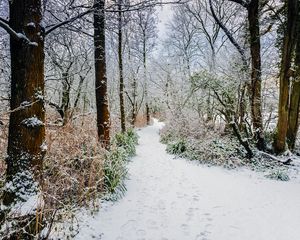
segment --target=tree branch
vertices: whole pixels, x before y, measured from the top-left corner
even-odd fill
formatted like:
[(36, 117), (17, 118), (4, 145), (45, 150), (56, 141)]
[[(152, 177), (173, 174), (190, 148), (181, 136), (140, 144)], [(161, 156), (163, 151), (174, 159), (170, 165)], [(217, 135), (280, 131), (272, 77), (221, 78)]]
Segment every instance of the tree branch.
[(29, 40), (24, 34), (18, 33), (12, 29), (9, 25), (9, 24), (5, 23), (8, 21), (2, 21), (4, 20), (0, 19), (0, 27), (1, 27), (13, 38), (18, 41), (23, 40), (27, 43), (30, 44), (35, 44)]
[[(131, 5), (130, 4), (124, 5), (124, 9), (120, 10), (117, 10), (113, 8), (116, 5), (114, 4), (105, 9), (106, 12), (123, 12), (134, 11), (138, 10), (142, 8), (146, 8), (150, 7), (166, 5), (171, 4), (182, 4), (187, 2), (189, 0), (178, 0), (162, 2), (156, 2), (152, 0), (148, 0), (143, 2)], [(47, 26), (48, 30), (45, 31), (45, 35), (47, 35), (58, 28), (71, 23), (82, 17), (91, 13), (94, 11), (94, 6), (92, 6), (86, 11), (81, 13), (74, 17), (64, 21), (51, 26)]]
[(229, 0), (229, 1), (237, 3), (246, 8), (248, 8), (249, 4), (248, 2), (241, 0)]
[(91, 8), (86, 11), (82, 13), (81, 13), (74, 17), (62, 22), (56, 24), (50, 27), (48, 27), (49, 29), (45, 31), (45, 35), (47, 35), (52, 32), (58, 28), (71, 23), (77, 20), (78, 19), (83, 17), (88, 14), (93, 12), (93, 8)]
[(1, 17), (0, 16), (0, 21), (1, 21), (7, 24), (8, 25), (9, 25), (9, 21)]
[(209, 0), (210, 9), (213, 17), (217, 23), (224, 32), (230, 41), (236, 48), (240, 54), (243, 62), (244, 67), (247, 68), (247, 62), (244, 49), (239, 45), (230, 32), (226, 27), (218, 18), (215, 13), (214, 8), (213, 10), (212, 0)]

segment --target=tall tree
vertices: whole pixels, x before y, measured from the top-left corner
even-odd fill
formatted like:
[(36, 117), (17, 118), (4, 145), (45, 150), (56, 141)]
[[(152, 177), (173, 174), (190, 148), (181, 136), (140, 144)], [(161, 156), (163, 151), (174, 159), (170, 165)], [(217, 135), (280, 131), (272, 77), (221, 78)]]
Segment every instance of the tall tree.
[(259, 150), (264, 150), (266, 146), (264, 138), (263, 122), (262, 111), (261, 86), (262, 79), (261, 78), (261, 54), (260, 31), (259, 15), (260, 4), (260, 0), (243, 1), (245, 0), (229, 0), (235, 2), (246, 8), (247, 12), (248, 25), (249, 31), (249, 39), (251, 59), (251, 83), (249, 91), (250, 97), (251, 109), (252, 123), (255, 137), (256, 141), (256, 145)]
[(95, 87), (96, 95), (97, 117), (97, 124), (99, 141), (103, 144), (104, 147), (108, 148), (110, 140), (110, 115), (108, 105), (107, 86), (106, 65), (105, 42), (105, 0), (94, 0), (94, 43), (95, 51), (94, 49), (95, 65)]
[(121, 127), (122, 132), (125, 132), (126, 130), (125, 108), (124, 97), (124, 83), (123, 64), (123, 34), (122, 30), (123, 26), (122, 15), (122, 0), (118, 0), (118, 51), (119, 71), (119, 95), (120, 107)]
[(156, 26), (157, 20), (155, 16), (155, 8), (151, 7), (144, 8), (138, 9), (136, 14), (137, 20), (137, 50), (141, 53), (141, 57), (143, 65), (144, 76), (144, 90), (145, 108), (147, 125), (151, 124), (150, 123), (150, 114), (149, 97), (149, 93), (147, 75), (147, 62), (148, 54), (152, 51), (155, 44), (155, 40), (157, 36), (156, 33)]
[(259, 0), (251, 0), (247, 6), (248, 14), (249, 34), (250, 32), (249, 40), (250, 44), (251, 62), (251, 89), (250, 93), (251, 95), (250, 99), (251, 103), (251, 113), (253, 124), (254, 131), (257, 142), (257, 148), (260, 150), (265, 150), (265, 143), (263, 129), (262, 107), (261, 90), (261, 81), (262, 83), (261, 75), (261, 51), (260, 34), (259, 11)]
[(292, 80), (293, 78), (292, 87), (290, 101), (289, 113), (288, 120), (287, 141), (288, 145), (290, 149), (294, 149), (299, 126), (299, 121), (300, 99), (300, 39), (299, 41), (300, 35), (300, 7), (298, 3), (298, 11), (297, 32), (297, 37), (295, 38), (297, 42), (294, 56), (295, 54), (295, 60), (294, 62), (295, 70), (293, 73)]
[(280, 73), (280, 83), (279, 96), (278, 117), (277, 130), (276, 135), (274, 141), (274, 150), (278, 153), (282, 153), (286, 148), (286, 140), (288, 127), (289, 107), (290, 85), (290, 73), (291, 65), (295, 43), (296, 30), (296, 26), (298, 13), (298, 0), (287, 0), (287, 22), (285, 28), (282, 49), (282, 55)]
[(42, 167), (42, 162), (45, 151), (45, 128), (44, 89), (44, 30), (41, 25), (42, 16), (41, 12), (42, 8), (40, 0), (26, 0), (22, 1), (9, 1), (9, 21), (7, 24), (1, 21), (0, 26), (4, 27), (10, 35), (11, 73), (11, 91), (10, 106), (11, 110), (10, 114), (8, 144), (7, 171), (7, 182), (2, 204), (9, 206), (16, 204), (20, 201), (26, 201), (32, 196), (37, 194)]

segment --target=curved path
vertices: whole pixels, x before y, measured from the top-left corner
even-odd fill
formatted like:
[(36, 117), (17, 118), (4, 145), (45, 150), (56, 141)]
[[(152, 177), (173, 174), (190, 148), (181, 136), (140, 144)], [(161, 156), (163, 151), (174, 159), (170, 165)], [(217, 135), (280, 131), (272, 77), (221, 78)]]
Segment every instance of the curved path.
[(129, 165), (130, 180), (127, 181), (127, 192), (124, 198), (113, 204), (108, 202), (94, 218), (85, 214), (80, 217), (82, 221), (79, 233), (75, 239), (132, 240), (209, 240), (296, 240), (300, 240), (300, 184), (295, 182), (280, 182), (267, 179), (256, 173), (244, 170), (234, 171), (225, 170), (221, 168), (201, 166), (183, 159), (176, 159), (165, 152), (165, 146), (159, 142), (158, 131), (163, 125), (154, 120), (154, 125), (143, 129), (139, 133), (140, 138), (136, 156)]

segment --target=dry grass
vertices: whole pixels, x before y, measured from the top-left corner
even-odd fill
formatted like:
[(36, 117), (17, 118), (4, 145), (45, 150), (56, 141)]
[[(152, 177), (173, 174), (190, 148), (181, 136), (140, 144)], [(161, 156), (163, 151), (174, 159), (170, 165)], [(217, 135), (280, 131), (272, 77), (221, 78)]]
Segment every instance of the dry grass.
[[(118, 128), (117, 119), (112, 119), (111, 133), (112, 137), (112, 144), (110, 152), (102, 148), (97, 140), (96, 118), (95, 114), (87, 114), (77, 115), (67, 126), (62, 126), (56, 113), (47, 108), (46, 131), (47, 154), (44, 159), (44, 168), (41, 186), (41, 190), (43, 197), (42, 212), (45, 228), (61, 235), (66, 239), (78, 231), (75, 216), (76, 211), (83, 206), (93, 211), (98, 209), (101, 197), (110, 195), (119, 194), (126, 190), (123, 181), (126, 177), (127, 170), (126, 165), (129, 158), (135, 151), (136, 137), (133, 132), (128, 131), (126, 134), (116, 134)], [(5, 162), (4, 160), (6, 152), (8, 123), (1, 127), (0, 142), (0, 194), (4, 183), (5, 171)], [(143, 126), (145, 121), (140, 117), (138, 121), (139, 126)], [(34, 220), (36, 216), (28, 216)], [(18, 221), (18, 219), (12, 219), (12, 221)], [(66, 231), (65, 226), (69, 229)]]
[[(54, 113), (47, 116), (46, 127), (46, 140), (48, 148), (44, 161), (43, 181), (41, 185), (41, 189), (44, 196), (44, 205), (43, 209), (44, 219), (49, 223), (52, 221), (65, 221), (72, 218), (75, 210), (82, 206), (88, 206), (94, 209), (98, 207), (96, 200), (103, 194), (103, 186), (104, 174), (103, 167), (106, 151), (99, 144), (97, 140), (96, 122), (95, 116), (91, 114), (78, 117), (71, 123), (63, 127), (55, 124), (57, 117)], [(1, 126), (0, 141), (0, 149), (1, 153), (0, 162), (0, 187), (4, 183), (5, 171), (5, 163), (4, 159), (6, 154), (7, 138), (7, 125)]]
[(135, 127), (139, 128), (144, 127), (147, 125), (147, 120), (145, 114), (138, 114), (136, 118)]
[(8, 124), (7, 117), (2, 115), (1, 120), (3, 124), (4, 125), (0, 125), (0, 196), (2, 195), (2, 191), (1, 191), (4, 180), (6, 167), (5, 160), (7, 145), (8, 128)]
[(48, 147), (47, 155), (44, 161), (44, 172), (43, 191), (45, 194), (48, 209), (60, 207), (63, 205), (82, 205), (90, 203), (91, 199), (96, 199), (98, 193), (102, 192), (103, 178), (103, 165), (105, 157), (105, 150), (99, 146), (96, 135), (95, 120), (92, 116), (85, 116), (78, 119), (74, 122), (63, 127), (53, 126), (48, 126), (46, 139)]

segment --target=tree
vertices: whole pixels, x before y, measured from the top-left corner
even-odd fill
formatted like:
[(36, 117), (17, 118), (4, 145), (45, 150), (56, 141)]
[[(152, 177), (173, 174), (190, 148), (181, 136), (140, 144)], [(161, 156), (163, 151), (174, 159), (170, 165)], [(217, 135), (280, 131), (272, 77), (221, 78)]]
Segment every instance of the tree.
[[(40, 179), (42, 168), (42, 162), (45, 152), (45, 122), (44, 95), (44, 30), (41, 26), (42, 14), (41, 0), (27, 0), (22, 2), (12, 1), (9, 3), (10, 13), (10, 19), (5, 28), (10, 34), (11, 74), (11, 93), (10, 106), (11, 110), (10, 114), (8, 144), (7, 171), (7, 175), (6, 190), (3, 199), (3, 204), (7, 206), (12, 206), (20, 201), (26, 201), (32, 196), (38, 194), (38, 182)], [(5, 23), (2, 22), (2, 28)]]
[(247, 12), (248, 25), (249, 33), (249, 39), (251, 59), (251, 82), (249, 91), (250, 97), (250, 101), (252, 121), (253, 128), (256, 141), (256, 145), (259, 150), (265, 150), (266, 146), (264, 138), (263, 122), (262, 111), (261, 88), (261, 51), (260, 34), (259, 11), (260, 5), (259, 0), (243, 1), (245, 0), (229, 0), (235, 2), (246, 8)]
[[(80, 102), (83, 85), (86, 78), (89, 77), (89, 73), (91, 70), (91, 61), (89, 57), (91, 50), (90, 44), (86, 44), (87, 41), (80, 34), (62, 29), (59, 33), (54, 36), (48, 36), (45, 48), (47, 54), (46, 57), (46, 72), (51, 76), (46, 76), (45, 83), (46, 81), (46, 95), (50, 97), (46, 98), (46, 103), (57, 111), (62, 120), (62, 124), (65, 125), (70, 121)], [(56, 98), (57, 92), (59, 96)]]
[(97, 117), (97, 124), (99, 141), (103, 144), (104, 147), (108, 148), (110, 140), (110, 115), (108, 107), (107, 87), (106, 64), (105, 41), (105, 0), (94, 0), (94, 43), (95, 51), (94, 49), (95, 65), (95, 89), (96, 95)]
[(262, 111), (261, 86), (262, 79), (261, 78), (261, 51), (260, 34), (259, 11), (259, 0), (251, 0), (246, 7), (248, 14), (249, 34), (250, 34), (249, 38), (251, 59), (251, 88), (250, 92), (251, 96), (250, 98), (251, 104), (251, 110), (252, 122), (254, 130), (255, 138), (257, 142), (256, 145), (259, 150), (265, 150), (266, 146), (264, 138), (263, 122)]
[(122, 0), (118, 0), (118, 50), (119, 70), (119, 90), (120, 106), (121, 126), (122, 133), (126, 131), (125, 106), (124, 99), (124, 84), (123, 65), (123, 35), (122, 30), (123, 26), (122, 15)]
[(152, 7), (146, 7), (148, 8), (138, 9), (136, 13), (137, 25), (137, 34), (136, 38), (137, 42), (137, 50), (141, 53), (141, 57), (143, 65), (144, 77), (143, 75), (144, 81), (144, 88), (146, 117), (147, 125), (151, 124), (150, 123), (150, 114), (148, 86), (147, 73), (147, 58), (148, 54), (152, 51), (155, 44), (155, 40), (157, 36), (156, 33), (156, 24), (157, 20), (154, 14), (156, 10)]
[(290, 85), (290, 71), (293, 54), (295, 44), (296, 30), (296, 26), (298, 14), (298, 0), (287, 0), (287, 22), (285, 28), (283, 41), (282, 48), (282, 54), (280, 72), (280, 85), (279, 94), (278, 117), (277, 130), (276, 135), (274, 141), (274, 149), (276, 153), (282, 153), (286, 148), (286, 140), (288, 128), (289, 116), (289, 107)]
[[(290, 100), (289, 114), (288, 119), (287, 141), (288, 145), (290, 149), (294, 149), (299, 126), (299, 121), (300, 99), (300, 47), (300, 39), (299, 41), (300, 33), (300, 22), (298, 19), (297, 33), (296, 41), (297, 41), (295, 53), (295, 60), (294, 62), (295, 70), (292, 77), (293, 77), (292, 88)], [(298, 11), (298, 18), (299, 18), (300, 11)], [(300, 9), (300, 6), (298, 6), (298, 9)]]

